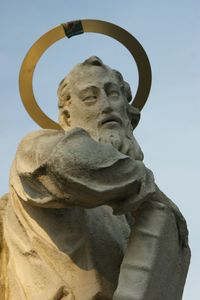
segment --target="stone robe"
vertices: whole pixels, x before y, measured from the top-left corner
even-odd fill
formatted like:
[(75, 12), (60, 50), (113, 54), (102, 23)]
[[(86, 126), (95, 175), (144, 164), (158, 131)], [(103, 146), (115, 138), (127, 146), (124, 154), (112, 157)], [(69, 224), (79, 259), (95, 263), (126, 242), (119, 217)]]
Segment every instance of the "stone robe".
[[(187, 231), (184, 220), (176, 207), (161, 194), (154, 183), (152, 174), (141, 161), (135, 160), (119, 152), (110, 145), (97, 143), (82, 129), (77, 128), (68, 132), (52, 130), (44, 130), (33, 133), (24, 138), (20, 144), (11, 170), (9, 194), (1, 200), (1, 256), (0, 299), (5, 300), (65, 300), (116, 299), (161, 300), (179, 300), (181, 296), (189, 262), (189, 252), (187, 244)], [(176, 259), (172, 267), (179, 264), (178, 279), (174, 278), (174, 284), (180, 284), (179, 290), (171, 288), (172, 292), (165, 299), (162, 292), (157, 298), (152, 292), (151, 276), (160, 275), (160, 269), (165, 268), (167, 260), (174, 256), (176, 252)], [(169, 242), (169, 233), (173, 236), (173, 249), (167, 248), (168, 254), (163, 256), (164, 267), (155, 267), (155, 263), (159, 254), (158, 249), (164, 249)], [(141, 231), (147, 227), (150, 231), (145, 233), (150, 239), (145, 246)], [(170, 282), (171, 267), (166, 273), (166, 280)], [(153, 222), (155, 215), (158, 222), (156, 226)], [(120, 215), (114, 215), (112, 208)], [(162, 243), (163, 231), (166, 236)], [(143, 253), (142, 257), (138, 258), (138, 253)], [(172, 224), (169, 231), (167, 225)]]

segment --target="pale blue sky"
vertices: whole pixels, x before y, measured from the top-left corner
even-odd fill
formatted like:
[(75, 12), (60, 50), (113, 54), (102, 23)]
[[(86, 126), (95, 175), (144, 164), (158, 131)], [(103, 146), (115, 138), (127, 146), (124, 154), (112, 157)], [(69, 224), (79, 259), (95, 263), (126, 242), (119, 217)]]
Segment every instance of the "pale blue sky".
[[(200, 38), (200, 2), (196, 0), (170, 0), (166, 1), (156, 0), (147, 1), (141, 0), (109, 0), (94, 1), (89, 0), (65, 1), (30, 0), (6, 1), (1, 0), (0, 21), (0, 63), (1, 67), (0, 78), (0, 92), (1, 104), (0, 117), (1, 123), (0, 132), (1, 136), (0, 159), (0, 195), (8, 191), (8, 185), (9, 169), (15, 153), (18, 142), (26, 133), (40, 129), (26, 113), (20, 100), (18, 89), (18, 75), (21, 63), (27, 51), (37, 38), (53, 27), (61, 23), (77, 19), (102, 19), (116, 24), (126, 29), (138, 39), (145, 49), (150, 59), (153, 75), (153, 81), (151, 93), (148, 101), (142, 112), (141, 122), (135, 132), (137, 138), (145, 154), (145, 164), (153, 170), (157, 182), (160, 187), (179, 207), (187, 220), (190, 233), (190, 243), (192, 250), (192, 261), (185, 289), (183, 300), (199, 299), (200, 289), (199, 281), (200, 275), (199, 235), (200, 221), (199, 213), (200, 207), (198, 185), (199, 187), (200, 123)], [(124, 47), (114, 40), (105, 36), (96, 34), (85, 34), (69, 40), (65, 39), (50, 48), (38, 64), (35, 74), (34, 83), (35, 95), (44, 111), (56, 120), (57, 113), (56, 98), (56, 91), (58, 83), (73, 65), (92, 55), (97, 55), (107, 64), (121, 71), (127, 81), (132, 85), (133, 94), (137, 86), (137, 71), (132, 57)]]

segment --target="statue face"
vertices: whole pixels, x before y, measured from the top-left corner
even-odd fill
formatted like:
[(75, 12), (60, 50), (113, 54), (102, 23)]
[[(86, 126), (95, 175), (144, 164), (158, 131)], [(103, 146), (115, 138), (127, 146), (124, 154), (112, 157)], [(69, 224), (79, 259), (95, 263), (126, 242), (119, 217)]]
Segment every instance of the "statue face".
[(124, 131), (129, 121), (127, 113), (127, 106), (125, 97), (120, 88), (118, 80), (113, 73), (102, 68), (93, 66), (93, 67), (86, 68), (81, 72), (74, 75), (73, 80), (73, 84), (70, 85), (70, 90), (71, 98), (66, 105), (69, 113), (69, 118), (70, 128), (77, 127), (85, 128), (94, 138), (98, 139), (100, 132), (105, 131)]

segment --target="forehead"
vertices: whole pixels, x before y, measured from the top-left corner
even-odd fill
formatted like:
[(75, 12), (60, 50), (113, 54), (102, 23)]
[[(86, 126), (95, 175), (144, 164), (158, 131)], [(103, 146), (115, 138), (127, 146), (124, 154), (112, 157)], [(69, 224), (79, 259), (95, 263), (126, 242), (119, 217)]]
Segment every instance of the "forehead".
[(100, 87), (104, 87), (107, 82), (116, 84), (114, 85), (119, 85), (119, 80), (115, 73), (111, 70), (109, 69), (105, 69), (101, 67), (96, 67), (92, 66), (94, 67), (85, 68), (81, 68), (74, 73), (72, 77), (72, 88), (75, 88), (79, 90), (84, 88), (90, 85)]

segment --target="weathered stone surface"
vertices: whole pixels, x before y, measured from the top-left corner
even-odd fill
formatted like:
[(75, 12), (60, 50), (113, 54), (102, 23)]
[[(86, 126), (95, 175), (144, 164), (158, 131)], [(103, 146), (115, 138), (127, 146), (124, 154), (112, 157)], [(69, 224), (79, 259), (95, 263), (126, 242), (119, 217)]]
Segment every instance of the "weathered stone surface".
[(60, 83), (58, 91), (59, 103), (59, 120), (63, 130), (42, 130), (27, 135), (20, 143), (12, 166), (10, 178), (10, 192), (0, 201), (0, 300), (34, 300), (43, 299), (52, 300), (67, 299), (88, 300), (92, 299), (141, 300), (181, 300), (190, 258), (189, 248), (187, 242), (187, 229), (185, 221), (177, 207), (159, 190), (154, 181), (153, 173), (143, 164), (143, 154), (132, 133), (139, 120), (139, 112), (129, 104), (131, 97), (130, 87), (123, 79), (120, 73), (107, 67), (97, 57), (92, 57), (75, 67), (69, 75)]

